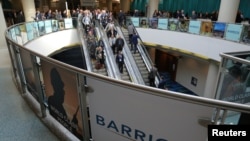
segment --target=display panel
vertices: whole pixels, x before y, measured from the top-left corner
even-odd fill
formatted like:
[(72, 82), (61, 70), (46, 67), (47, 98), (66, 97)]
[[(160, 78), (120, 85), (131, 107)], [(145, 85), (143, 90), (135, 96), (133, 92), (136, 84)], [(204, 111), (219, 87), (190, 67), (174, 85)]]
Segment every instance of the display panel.
[(189, 24), (189, 27), (188, 32), (191, 33), (196, 34), (200, 34), (201, 25), (201, 21), (195, 21), (191, 20)]
[(243, 25), (237, 24), (227, 24), (227, 27), (225, 33), (225, 39), (228, 40), (239, 42), (241, 39), (241, 34), (243, 29)]
[(158, 29), (163, 29), (167, 30), (168, 28), (168, 19), (163, 19), (159, 18), (158, 21)]
[(53, 117), (60, 123), (77, 137), (82, 140), (83, 133), (83, 128), (82, 117), (81, 115), (79, 99), (77, 89), (77, 83), (76, 74), (58, 67), (56, 67), (52, 64), (49, 63), (42, 60), (41, 61), (42, 69), (42, 73), (45, 87), (45, 91), (46, 99), (50, 115)]
[(46, 20), (45, 23), (45, 32), (47, 33), (51, 33), (52, 31), (52, 27), (51, 20)]
[(224, 36), (225, 29), (226, 27), (226, 23), (223, 23), (217, 22), (213, 24), (213, 36), (223, 38)]

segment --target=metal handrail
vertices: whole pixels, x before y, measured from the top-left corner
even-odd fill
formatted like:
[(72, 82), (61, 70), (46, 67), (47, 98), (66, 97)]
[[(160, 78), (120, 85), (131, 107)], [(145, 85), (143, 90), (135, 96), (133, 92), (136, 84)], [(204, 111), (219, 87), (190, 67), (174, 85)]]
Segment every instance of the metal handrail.
[[(145, 83), (141, 74), (139, 70), (137, 65), (136, 64), (135, 60), (134, 60), (130, 50), (129, 49), (129, 48), (126, 42), (124, 42), (123, 52), (125, 56), (125, 62), (127, 66), (129, 71), (131, 72), (131, 76), (134, 82), (140, 84), (145, 85)], [(117, 32), (122, 39), (125, 40), (125, 38), (119, 26), (116, 26)]]
[[(129, 22), (133, 25), (134, 29), (134, 31), (139, 37), (140, 42), (139, 42), (137, 46), (139, 53), (140, 53), (143, 60), (145, 64), (148, 71), (149, 73), (150, 69), (154, 66), (154, 64), (151, 59), (149, 54), (148, 53), (147, 49), (146, 48), (143, 44), (143, 42), (140, 36), (132, 22), (133, 21), (127, 21)], [(157, 71), (156, 79), (155, 77), (155, 83), (157, 87), (160, 81), (160, 76), (158, 72)]]
[(107, 60), (108, 58), (108, 61), (105, 61), (110, 63), (110, 68), (111, 66), (110, 72), (112, 69), (113, 73), (112, 71), (114, 78), (119, 79), (121, 79), (121, 74), (119, 72), (118, 66), (116, 64), (115, 59), (112, 52), (111, 48), (109, 44), (109, 41), (107, 44), (108, 39), (106, 33), (105, 35), (104, 30), (103, 28), (98, 21), (97, 23), (96, 21), (96, 27), (99, 27), (97, 28), (101, 30), (98, 30), (100, 34), (101, 38), (102, 38), (105, 45), (105, 50), (107, 54), (106, 57)]
[[(139, 91), (145, 91), (152, 95), (158, 96), (166, 98), (173, 99), (189, 103), (201, 105), (216, 108), (228, 110), (237, 112), (250, 113), (250, 106), (248, 105), (243, 104), (224, 101), (213, 99), (207, 98), (188, 95), (184, 95), (181, 93), (171, 91), (167, 91), (150, 87), (145, 87), (147, 86), (133, 84), (125, 81), (121, 81), (111, 78), (99, 75), (82, 69), (59, 61), (49, 57), (43, 55), (38, 52), (33, 51), (21, 45), (14, 41), (8, 36), (10, 28), (8, 28), (5, 32), (5, 37), (7, 42), (10, 44), (15, 45), (12, 47), (17, 47), (29, 52), (29, 53), (42, 59), (56, 66), (59, 66), (63, 68), (72, 72), (75, 72), (79, 74), (83, 75), (87, 77), (93, 77), (96, 79), (102, 80), (106, 83), (116, 84), (117, 85)], [(16, 26), (12, 26), (11, 28), (15, 27)]]

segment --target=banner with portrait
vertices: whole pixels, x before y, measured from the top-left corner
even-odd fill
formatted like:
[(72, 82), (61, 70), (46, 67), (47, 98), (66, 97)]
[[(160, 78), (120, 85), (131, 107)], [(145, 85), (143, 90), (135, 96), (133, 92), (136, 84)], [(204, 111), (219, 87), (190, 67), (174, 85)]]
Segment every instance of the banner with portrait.
[(180, 20), (179, 21), (178, 26), (178, 30), (181, 32), (187, 32), (189, 27), (189, 20), (186, 20), (182, 19)]
[(212, 36), (212, 33), (213, 25), (211, 21), (202, 21), (201, 26), (201, 30), (200, 34), (203, 35), (208, 36)]
[(148, 18), (140, 18), (140, 27), (143, 28), (148, 28), (149, 27), (149, 23)]
[(80, 139), (82, 139), (83, 133), (83, 125), (80, 107), (80, 104), (77, 89), (77, 79), (76, 74), (67, 70), (63, 69), (59, 67), (56, 67), (52, 64), (41, 60), (42, 72), (45, 88), (46, 101), (48, 106), (49, 114), (53, 117), (61, 124), (67, 129)]
[(59, 21), (55, 20), (50, 21), (52, 22), (52, 30), (53, 32), (58, 31), (58, 22)]
[(149, 20), (149, 24), (150, 28), (157, 29), (158, 25), (158, 18), (150, 18)]
[(178, 30), (178, 21), (179, 23), (178, 19), (169, 19), (168, 24), (169, 22), (168, 27), (169, 25), (168, 29), (172, 31), (174, 31)]

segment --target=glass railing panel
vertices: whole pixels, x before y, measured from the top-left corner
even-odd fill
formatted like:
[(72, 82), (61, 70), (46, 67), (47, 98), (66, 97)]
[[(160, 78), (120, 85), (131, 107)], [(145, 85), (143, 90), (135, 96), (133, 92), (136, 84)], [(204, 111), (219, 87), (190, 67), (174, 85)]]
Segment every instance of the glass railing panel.
[(229, 58), (225, 58), (223, 54), (223, 59), (221, 67), (220, 75), (217, 88), (216, 97), (217, 99), (225, 101), (229, 101), (232, 102), (245, 104), (250, 102), (250, 53), (246, 54), (245, 53), (236, 57), (236, 56)]

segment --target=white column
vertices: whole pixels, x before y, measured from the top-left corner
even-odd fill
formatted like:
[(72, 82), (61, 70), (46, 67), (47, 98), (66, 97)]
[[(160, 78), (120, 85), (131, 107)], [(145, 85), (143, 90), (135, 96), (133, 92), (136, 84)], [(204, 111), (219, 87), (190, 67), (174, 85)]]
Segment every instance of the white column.
[(148, 7), (147, 12), (147, 17), (150, 18), (152, 17), (155, 10), (158, 10), (159, 0), (149, 0), (148, 5), (147, 3)]
[(112, 11), (112, 0), (106, 0), (107, 5), (107, 9), (110, 11)]
[(5, 19), (3, 12), (2, 6), (2, 2), (0, 0), (0, 20), (1, 18), (0, 22), (0, 26), (1, 24), (0, 29), (0, 48), (6, 48), (7, 46), (5, 36), (5, 31), (7, 28), (6, 22)]
[(31, 17), (35, 17), (35, 14), (36, 12), (34, 0), (22, 0), (23, 11), (25, 18), (25, 22), (31, 21), (35, 20)]
[(235, 23), (235, 21), (237, 13), (239, 6), (240, 0), (221, 0), (219, 12), (218, 19), (219, 22), (222, 22)]
[(129, 11), (130, 9), (130, 0), (120, 0), (120, 4), (121, 10), (125, 13)]

